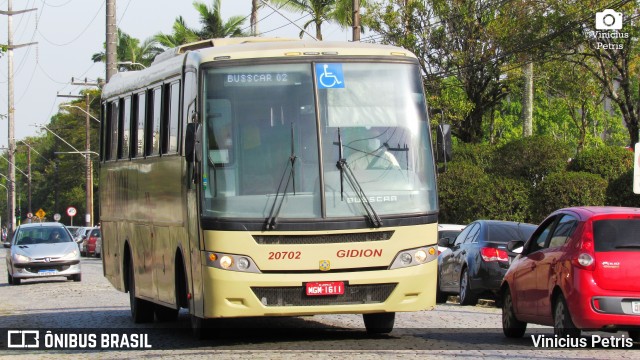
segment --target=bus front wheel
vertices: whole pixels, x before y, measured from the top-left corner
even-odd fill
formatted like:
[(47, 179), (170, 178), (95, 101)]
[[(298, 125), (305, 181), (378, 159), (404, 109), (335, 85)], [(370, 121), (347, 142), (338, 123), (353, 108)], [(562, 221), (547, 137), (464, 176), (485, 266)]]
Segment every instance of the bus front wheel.
[(392, 331), (394, 326), (395, 316), (395, 312), (388, 313), (363, 314), (363, 318), (365, 326), (367, 333), (372, 334), (386, 334)]
[(153, 303), (136, 297), (135, 290), (135, 282), (133, 261), (131, 260), (129, 263), (129, 268), (128, 275), (129, 279), (128, 283), (129, 289), (129, 294), (131, 313), (132, 318), (135, 323), (145, 323), (153, 321), (154, 313), (154, 308)]

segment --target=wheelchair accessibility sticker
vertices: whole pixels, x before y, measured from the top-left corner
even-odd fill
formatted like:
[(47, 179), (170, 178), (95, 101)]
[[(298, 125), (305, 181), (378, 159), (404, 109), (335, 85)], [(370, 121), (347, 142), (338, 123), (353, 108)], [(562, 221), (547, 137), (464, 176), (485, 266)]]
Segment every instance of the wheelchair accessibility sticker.
[(317, 63), (316, 66), (316, 78), (319, 89), (325, 89), (344, 88), (344, 78), (342, 68), (342, 64), (336, 63)]

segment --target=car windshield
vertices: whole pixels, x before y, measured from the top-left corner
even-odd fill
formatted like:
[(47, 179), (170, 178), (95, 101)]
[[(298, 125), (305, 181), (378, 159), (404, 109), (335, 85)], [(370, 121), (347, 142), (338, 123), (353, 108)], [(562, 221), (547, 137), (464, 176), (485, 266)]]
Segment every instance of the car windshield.
[(27, 245), (50, 244), (72, 242), (71, 238), (67, 231), (59, 227), (35, 227), (37, 228), (19, 229), (16, 238), (15, 245)]

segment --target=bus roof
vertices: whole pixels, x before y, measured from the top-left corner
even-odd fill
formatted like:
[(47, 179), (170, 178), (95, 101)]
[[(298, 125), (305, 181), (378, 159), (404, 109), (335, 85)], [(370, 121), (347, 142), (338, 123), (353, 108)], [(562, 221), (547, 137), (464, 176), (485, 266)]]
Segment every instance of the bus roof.
[(119, 73), (113, 76), (103, 89), (103, 98), (108, 98), (112, 96), (143, 87), (179, 74), (187, 56), (197, 63), (246, 59), (287, 57), (324, 56), (377, 56), (407, 58), (416, 58), (411, 52), (405, 49), (393, 46), (358, 42), (312, 41), (287, 38), (276, 38), (245, 37), (241, 38), (231, 38), (211, 39), (183, 45), (170, 49), (159, 55), (150, 67), (139, 71), (130, 71)]

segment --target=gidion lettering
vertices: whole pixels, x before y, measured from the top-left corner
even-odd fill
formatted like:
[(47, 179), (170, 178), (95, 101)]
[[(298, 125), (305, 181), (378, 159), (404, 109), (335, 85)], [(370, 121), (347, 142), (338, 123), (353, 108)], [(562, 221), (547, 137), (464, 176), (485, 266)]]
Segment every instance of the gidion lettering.
[(382, 249), (353, 249), (351, 250), (338, 250), (336, 254), (338, 258), (344, 258), (346, 257), (351, 258), (366, 257), (364, 258), (375, 257), (382, 257)]

